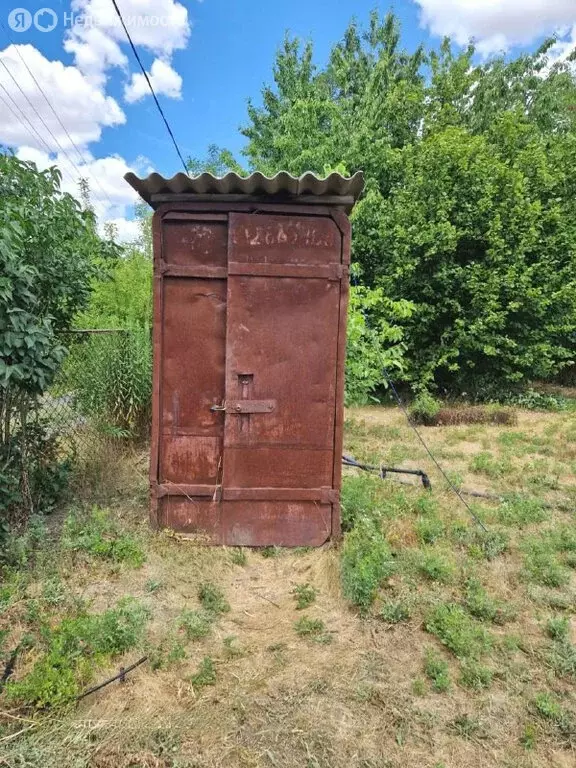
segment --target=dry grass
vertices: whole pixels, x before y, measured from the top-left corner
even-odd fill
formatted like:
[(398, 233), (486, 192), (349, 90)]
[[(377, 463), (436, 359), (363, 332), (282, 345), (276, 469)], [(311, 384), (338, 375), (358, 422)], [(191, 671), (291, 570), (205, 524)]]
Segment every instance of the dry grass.
[[(422, 431), (446, 468), (465, 488), (497, 492), (521, 491), (550, 505), (543, 523), (503, 524), (496, 505), (488, 502), (479, 510), (493, 531), (504, 531), (510, 538), (510, 549), (488, 561), (473, 548), (474, 527), (443, 483), (399, 413), (381, 408), (362, 408), (348, 412), (347, 451), (361, 459), (424, 469), (432, 476), (434, 509), (422, 512), (418, 505), (426, 492), (389, 481), (382, 484), (383, 524), (387, 539), (397, 553), (398, 569), (380, 592), (371, 617), (361, 618), (340, 595), (339, 550), (331, 545), (315, 551), (284, 551), (266, 559), (257, 551), (246, 551), (246, 564), (238, 564), (228, 549), (204, 549), (146, 530), (145, 459), (139, 454), (112, 457), (96, 458), (81, 483), (90, 498), (96, 484), (99, 496), (144, 543), (148, 557), (140, 569), (87, 560), (74, 567), (65, 558), (54, 565), (68, 593), (88, 599), (92, 610), (103, 610), (130, 594), (151, 610), (145, 651), (165, 641), (183, 610), (199, 610), (198, 591), (201, 584), (210, 581), (221, 588), (232, 609), (215, 620), (208, 636), (185, 644), (186, 657), (158, 670), (147, 664), (138, 668), (124, 685), (114, 684), (69, 709), (35, 714), (0, 704), (0, 765), (52, 768), (277, 768), (333, 768), (446, 767), (567, 768), (574, 765), (574, 749), (561, 726), (535, 712), (533, 701), (539, 691), (551, 692), (576, 717), (575, 681), (557, 676), (547, 660), (546, 620), (559, 612), (572, 620), (570, 631), (575, 635), (576, 587), (574, 576), (561, 588), (528, 583), (522, 577), (524, 537), (572, 522), (576, 480), (575, 415), (519, 413), (517, 425), (442, 426)], [(476, 619), (492, 637), (492, 649), (480, 660), (494, 674), (491, 686), (477, 691), (459, 683), (463, 665), (425, 627), (427, 615), (439, 604), (463, 602), (467, 578), (478, 578), (491, 599), (504, 603), (512, 613), (504, 625)], [(432, 647), (448, 665), (450, 692), (437, 693), (424, 673), (426, 649)], [(440, 582), (421, 575), (420, 552), (447, 557), (454, 566), (450, 578)], [(325, 644), (297, 634), (293, 625), (302, 615), (321, 620), (332, 641)], [(214, 662), (216, 684), (197, 688), (190, 679), (206, 656)], [(317, 590), (316, 600), (303, 611), (297, 610), (292, 589), (305, 582)], [(439, 519), (443, 532), (437, 542), (422, 544), (422, 518)], [(38, 585), (38, 579), (7, 613), (25, 625), (25, 609)], [(142, 654), (140, 647), (98, 674), (102, 680)], [(398, 603), (407, 606), (405, 613), (383, 610)], [(399, 621), (378, 619), (380, 612)]]

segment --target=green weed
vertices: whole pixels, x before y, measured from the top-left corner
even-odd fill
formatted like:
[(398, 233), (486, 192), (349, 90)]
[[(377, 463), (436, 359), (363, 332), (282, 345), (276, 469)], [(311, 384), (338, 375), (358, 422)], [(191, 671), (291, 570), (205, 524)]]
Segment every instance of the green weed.
[(65, 550), (85, 553), (93, 557), (112, 561), (118, 563), (124, 563), (132, 567), (139, 567), (145, 562), (145, 553), (140, 543), (131, 535), (120, 530), (119, 526), (108, 510), (95, 506), (88, 510), (72, 510), (68, 515), (64, 524), (62, 540), (62, 545)]
[(512, 472), (512, 465), (509, 459), (506, 458), (498, 460), (490, 451), (485, 451), (475, 455), (469, 465), (469, 470), (475, 473), (482, 474), (494, 479), (503, 477)]
[(433, 689), (438, 692), (446, 692), (450, 687), (449, 665), (434, 649), (430, 648), (425, 652), (424, 670), (425, 674), (432, 682)]
[(541, 537), (529, 537), (522, 542), (521, 548), (524, 554), (524, 563), (523, 574), (527, 581), (551, 587), (559, 587), (569, 583), (570, 573), (556, 553), (550, 542)]
[(411, 610), (408, 604), (402, 601), (393, 602), (385, 603), (381, 609), (379, 614), (379, 618), (388, 623), (395, 624), (410, 620), (411, 614)]
[(568, 638), (570, 625), (568, 617), (560, 616), (549, 618), (546, 625), (546, 631), (549, 637), (555, 640), (564, 640)]
[(430, 549), (414, 553), (414, 562), (419, 573), (431, 581), (437, 581), (443, 583), (448, 583), (452, 581), (455, 575), (456, 569), (454, 561), (445, 554)]
[(197, 640), (207, 636), (210, 632), (213, 615), (203, 611), (185, 609), (180, 614), (176, 621), (176, 628), (183, 633), (188, 641)]
[(383, 583), (395, 571), (395, 566), (390, 548), (386, 541), (380, 526), (376, 521), (366, 518), (361, 518), (357, 523), (354, 529), (346, 535), (342, 550), (341, 569), (341, 575), (344, 595), (365, 613), (373, 602), (378, 590)]
[(247, 556), (245, 550), (242, 548), (233, 548), (230, 554), (230, 558), (233, 564), (241, 566), (247, 566)]
[(316, 599), (317, 591), (313, 586), (308, 583), (295, 586), (292, 592), (296, 601), (296, 606), (297, 610), (302, 610), (310, 606)]
[(533, 701), (533, 705), (536, 712), (542, 719), (551, 724), (562, 738), (566, 745), (572, 747), (576, 744), (576, 724), (573, 714), (563, 708), (558, 699), (546, 692), (541, 692), (536, 695)]
[(465, 660), (462, 665), (460, 683), (463, 687), (474, 690), (481, 690), (487, 688), (491, 685), (493, 677), (493, 672), (487, 667), (473, 660)]
[(492, 647), (492, 636), (456, 603), (439, 603), (430, 613), (425, 622), (425, 629), (435, 636), (459, 658), (465, 659), (469, 658), (474, 659), (487, 652)]
[(205, 656), (202, 661), (197, 671), (189, 679), (192, 685), (196, 688), (201, 688), (207, 686), (214, 685), (216, 682), (216, 671), (214, 662), (210, 656)]
[(511, 612), (508, 606), (501, 602), (489, 596), (479, 580), (475, 578), (469, 578), (466, 583), (465, 588), (465, 605), (468, 611), (474, 616), (479, 619), (488, 621), (498, 624), (503, 624), (511, 618)]
[(420, 541), (425, 544), (433, 544), (445, 535), (445, 527), (443, 522), (436, 517), (427, 516), (419, 518), (415, 524), (416, 533)]
[(554, 641), (546, 653), (546, 659), (556, 675), (559, 677), (576, 680), (576, 646), (569, 641), (565, 636), (564, 638)]
[(519, 741), (521, 745), (527, 750), (532, 750), (536, 747), (537, 741), (537, 731), (536, 727), (533, 723), (529, 722), (524, 725)]
[(342, 530), (351, 532), (359, 519), (378, 513), (381, 504), (380, 499), (382, 491), (382, 481), (377, 477), (366, 474), (355, 476), (346, 476), (343, 480), (341, 495), (341, 502)]
[(308, 638), (318, 643), (325, 644), (331, 643), (332, 635), (327, 631), (323, 621), (319, 619), (313, 619), (303, 615), (299, 620), (295, 622), (294, 627), (296, 632), (299, 636)]
[(42, 628), (37, 647), (42, 653), (31, 669), (22, 679), (9, 682), (6, 688), (8, 698), (20, 704), (39, 707), (55, 706), (71, 700), (80, 692), (81, 686), (88, 682), (96, 668), (139, 644), (142, 640), (149, 615), (147, 610), (131, 598), (125, 598), (114, 608), (99, 614), (82, 614), (64, 619), (53, 628), (46, 624)]
[(198, 592), (198, 597), (205, 610), (217, 616), (229, 612), (231, 608), (222, 591), (219, 587), (210, 582), (206, 582), (200, 585)]
[(497, 508), (496, 517), (498, 521), (505, 525), (520, 527), (532, 524), (543, 522), (547, 517), (547, 513), (543, 505), (539, 500), (525, 498), (519, 495), (512, 495), (507, 497), (503, 503)]

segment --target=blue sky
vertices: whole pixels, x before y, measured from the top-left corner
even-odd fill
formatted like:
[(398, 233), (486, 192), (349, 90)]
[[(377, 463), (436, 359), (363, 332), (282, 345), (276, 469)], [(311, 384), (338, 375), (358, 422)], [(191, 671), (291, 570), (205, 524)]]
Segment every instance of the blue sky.
[[(247, 97), (257, 98), (263, 83), (270, 81), (275, 52), (286, 31), (315, 41), (316, 59), (321, 64), (353, 15), (364, 22), (373, 6), (384, 12), (392, 5), (402, 22), (404, 45), (412, 50), (423, 40), (436, 45), (443, 34), (449, 34), (461, 45), (474, 36), (483, 54), (535, 45), (543, 36), (559, 29), (561, 40), (555, 53), (562, 56), (576, 40), (576, 0), (399, 0), (395, 2), (314, 0), (117, 0), (184, 155), (203, 156), (211, 142), (239, 152), (244, 142), (237, 128), (245, 119)], [(57, 162), (63, 170), (65, 188), (74, 192), (80, 172), (89, 179), (100, 220), (115, 220), (123, 237), (129, 239), (135, 228), (130, 223), (133, 195), (121, 178), (128, 167), (144, 174), (154, 169), (168, 176), (182, 168), (117, 21), (110, 0), (7, 0), (0, 15), (0, 141), (42, 166)], [(47, 6), (52, 11), (35, 18), (34, 13)], [(31, 70), (45, 95), (33, 81), (27, 68)], [(59, 119), (47, 105), (46, 95)]]

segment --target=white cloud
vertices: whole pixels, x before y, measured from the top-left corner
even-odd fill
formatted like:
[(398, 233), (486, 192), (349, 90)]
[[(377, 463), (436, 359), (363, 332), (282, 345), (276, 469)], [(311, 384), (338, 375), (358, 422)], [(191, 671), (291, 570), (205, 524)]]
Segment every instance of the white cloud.
[[(166, 62), (160, 59), (155, 59), (152, 64), (151, 69), (148, 75), (154, 90), (157, 95), (161, 94), (171, 98), (177, 99), (181, 98), (182, 77)], [(150, 93), (148, 85), (144, 76), (141, 72), (132, 75), (131, 82), (125, 86), (124, 93), (125, 100), (129, 103), (137, 102)]]
[(548, 35), (563, 27), (569, 27), (576, 22), (576, 0), (414, 0), (422, 9), (421, 20), (423, 25), (429, 27), (432, 33), (443, 36), (448, 35), (461, 45), (465, 45), (472, 37), (477, 41), (478, 49), (485, 54), (505, 50), (514, 45), (528, 45), (542, 35)]
[[(74, 143), (80, 148), (100, 139), (103, 127), (119, 125), (125, 122), (125, 115), (117, 102), (92, 83), (75, 66), (66, 66), (60, 61), (51, 61), (30, 44), (17, 46), (11, 45), (0, 53), (0, 57), (5, 66), (0, 65), (0, 105), (2, 109), (2, 118), (0, 122), (0, 142), (12, 146), (28, 145), (44, 151), (48, 148), (54, 152), (60, 151), (58, 145), (46, 130), (35, 112), (40, 115), (63, 149), (78, 157), (67, 134), (61, 126), (64, 125)], [(25, 63), (33, 74), (52, 105), (54, 113), (49, 107), (44, 97), (26, 68)], [(32, 132), (22, 113), (35, 128), (37, 135)], [(37, 133), (43, 138), (45, 144), (39, 139)]]
[[(118, 46), (126, 43), (125, 33), (110, 0), (72, 0), (72, 12), (77, 20), (71, 27), (64, 44), (65, 50), (75, 55), (75, 64), (95, 82), (103, 83), (107, 69), (112, 66), (126, 66), (126, 58)], [(124, 21), (135, 45), (146, 49), (168, 61), (175, 50), (186, 48), (190, 30), (187, 8), (175, 0), (122, 0), (120, 7)]]

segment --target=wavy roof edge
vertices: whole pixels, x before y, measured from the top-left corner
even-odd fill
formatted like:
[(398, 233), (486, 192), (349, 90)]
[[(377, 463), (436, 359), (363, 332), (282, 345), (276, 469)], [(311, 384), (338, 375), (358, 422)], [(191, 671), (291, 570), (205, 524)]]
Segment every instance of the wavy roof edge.
[(266, 176), (259, 172), (243, 177), (232, 171), (221, 178), (206, 172), (196, 177), (190, 177), (183, 173), (179, 173), (168, 179), (157, 173), (151, 173), (147, 178), (140, 178), (130, 171), (123, 177), (146, 202), (155, 207), (154, 197), (158, 195), (206, 195), (244, 195), (255, 196), (262, 195), (300, 197), (305, 196), (322, 197), (329, 196), (358, 198), (364, 187), (364, 176), (360, 170), (350, 177), (345, 177), (335, 172), (321, 179), (310, 171), (297, 177), (283, 171), (271, 177)]

